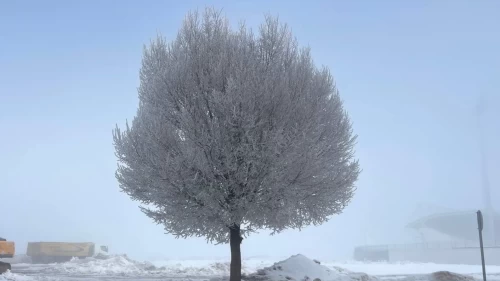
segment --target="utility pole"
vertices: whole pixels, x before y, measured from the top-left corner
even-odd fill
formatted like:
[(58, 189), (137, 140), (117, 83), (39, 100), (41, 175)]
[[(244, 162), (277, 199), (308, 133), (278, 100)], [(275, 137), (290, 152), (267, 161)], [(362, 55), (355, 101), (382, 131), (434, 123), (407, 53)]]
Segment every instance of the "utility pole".
[(483, 218), (482, 214), (480, 210), (478, 210), (477, 213), (477, 220), (479, 236), (480, 245), (480, 249), (482, 265), (483, 281), (486, 281), (486, 277), (485, 260), (484, 254), (483, 239), (482, 233), (483, 229)]

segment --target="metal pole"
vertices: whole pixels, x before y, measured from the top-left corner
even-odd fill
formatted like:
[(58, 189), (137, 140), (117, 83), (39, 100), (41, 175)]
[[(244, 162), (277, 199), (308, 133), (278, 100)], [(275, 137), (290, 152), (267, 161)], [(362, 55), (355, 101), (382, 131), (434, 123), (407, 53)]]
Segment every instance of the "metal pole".
[(482, 264), (483, 281), (486, 281), (486, 277), (485, 260), (484, 256), (483, 239), (482, 235), (483, 225), (483, 218), (482, 214), (480, 210), (478, 210), (477, 213), (477, 219), (479, 236), (480, 248)]

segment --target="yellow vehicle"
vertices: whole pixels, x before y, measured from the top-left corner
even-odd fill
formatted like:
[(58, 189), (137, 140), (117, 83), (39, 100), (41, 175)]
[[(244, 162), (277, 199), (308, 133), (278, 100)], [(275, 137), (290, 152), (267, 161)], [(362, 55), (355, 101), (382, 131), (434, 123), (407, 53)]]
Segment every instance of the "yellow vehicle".
[(33, 263), (44, 263), (63, 262), (71, 260), (71, 258), (76, 257), (82, 259), (88, 257), (93, 257), (99, 255), (107, 255), (108, 251), (108, 246), (98, 246), (94, 243), (89, 242), (83, 243), (59, 242), (28, 242), (27, 255), (31, 257)]
[[(11, 258), (14, 256), (15, 252), (15, 243), (11, 241), (7, 241), (6, 239), (2, 238), (0, 238), (0, 258)], [(8, 263), (0, 261), (0, 274), (5, 273), (6, 271), (11, 269), (11, 267), (10, 263)]]

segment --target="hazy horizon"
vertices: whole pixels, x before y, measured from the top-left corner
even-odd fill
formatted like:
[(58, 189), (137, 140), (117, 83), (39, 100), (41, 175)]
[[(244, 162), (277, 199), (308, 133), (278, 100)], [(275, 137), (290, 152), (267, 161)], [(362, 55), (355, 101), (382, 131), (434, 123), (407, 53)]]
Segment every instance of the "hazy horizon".
[(500, 78), (500, 2), (496, 1), (364, 1), (316, 1), (312, 3), (279, 1), (185, 1), (175, 4), (166, 1), (78, 2), (51, 1), (6, 1), (0, 4), (0, 121), (2, 132), (0, 140), (1, 197), (0, 212), (3, 216), (0, 236), (16, 242), (17, 254), (23, 254), (29, 241), (88, 241), (109, 245), (111, 253), (125, 253), (136, 259), (148, 259), (194, 257), (229, 257), (229, 245), (210, 245), (203, 238), (175, 239), (140, 212), (137, 204), (119, 190), (115, 177), (116, 163), (112, 141), (112, 129), (132, 119), (137, 109), (137, 89), (143, 45), (160, 33), (170, 40), (175, 37), (185, 15), (190, 10), (212, 6), (223, 11), (231, 20), (233, 27), (242, 19), (255, 28), (270, 13), (289, 25), (301, 46), (310, 46), (316, 64), (329, 66), (359, 139), (356, 148), (362, 171), (352, 203), (342, 213), (320, 227), (309, 227), (301, 231), (292, 230), (273, 236), (263, 231), (244, 240), (242, 246), (243, 256), (287, 256), (299, 253), (324, 260), (349, 259), (355, 246), (367, 243), (372, 244), (399, 243), (409, 240), (404, 226), (417, 215), (415, 211), (421, 203), (420, 214), (433, 208), (458, 210), (482, 208), (481, 173), (476, 108), (481, 95), (486, 105), (482, 118), (493, 207), (500, 205), (500, 147)]

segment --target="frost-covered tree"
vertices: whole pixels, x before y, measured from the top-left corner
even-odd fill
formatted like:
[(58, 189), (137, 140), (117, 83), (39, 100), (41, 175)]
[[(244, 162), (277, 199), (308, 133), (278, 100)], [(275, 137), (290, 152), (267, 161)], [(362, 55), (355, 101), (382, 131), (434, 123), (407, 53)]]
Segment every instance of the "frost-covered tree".
[(241, 259), (240, 244), (245, 236), (259, 229), (267, 229), (277, 233), (288, 228), (300, 229), (305, 226), (323, 224), (331, 215), (339, 214), (351, 199), (360, 170), (353, 149), (356, 138), (329, 69), (315, 67), (308, 48), (300, 48), (288, 27), (274, 18), (267, 16), (256, 35), (242, 24), (236, 31), (231, 29), (226, 18), (216, 11), (209, 9), (202, 15), (195, 13), (188, 14), (175, 40), (168, 42), (160, 36), (144, 49), (140, 79), (138, 111), (131, 124), (122, 131), (117, 127), (114, 132), (114, 143), (119, 164), (116, 174), (121, 189), (133, 199), (143, 203), (142, 211), (176, 237), (204, 236), (209, 242), (230, 243), (231, 253), (231, 281), (239, 281), (241, 277)]

